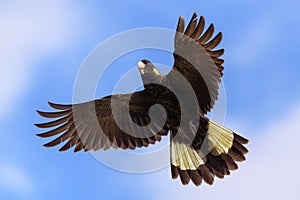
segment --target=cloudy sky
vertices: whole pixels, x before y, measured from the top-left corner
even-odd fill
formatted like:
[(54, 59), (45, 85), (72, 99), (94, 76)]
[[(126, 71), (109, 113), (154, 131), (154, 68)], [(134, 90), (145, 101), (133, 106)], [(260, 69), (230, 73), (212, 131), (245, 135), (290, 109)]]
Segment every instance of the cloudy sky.
[[(298, 10), (300, 4), (298, 0), (274, 1), (269, 0), (263, 1), (253, 0), (240, 1), (234, 0), (222, 1), (190, 1), (186, 2), (162, 1), (108, 1), (29, 1), (0, 1), (0, 125), (1, 131), (0, 150), (0, 199), (42, 199), (97, 198), (118, 199), (122, 198), (141, 199), (180, 199), (185, 198), (202, 199), (206, 198), (215, 199), (299, 199), (300, 195), (297, 190), (297, 185), (300, 178), (300, 160), (298, 147), (300, 124), (300, 69), (297, 63), (299, 56), (300, 14)], [(225, 64), (224, 86), (226, 90), (226, 111), (225, 125), (251, 139), (247, 161), (241, 164), (239, 170), (223, 180), (217, 180), (213, 186), (203, 185), (197, 188), (192, 185), (182, 186), (179, 180), (171, 180), (169, 167), (154, 172), (141, 174), (123, 173), (101, 164), (90, 153), (57, 152), (57, 148), (45, 149), (42, 145), (45, 141), (35, 136), (40, 130), (32, 125), (43, 120), (34, 110), (50, 110), (46, 102), (72, 103), (74, 85), (80, 66), (93, 49), (111, 36), (134, 28), (155, 27), (175, 29), (179, 14), (189, 19), (194, 11), (205, 16), (207, 22), (213, 22), (217, 30), (223, 32), (224, 38), (221, 46), (226, 49)], [(150, 59), (155, 63), (172, 65), (172, 58), (170, 54), (145, 50), (122, 57), (113, 64), (97, 87), (95, 98), (109, 94), (118, 78), (131, 69), (136, 70), (136, 60), (146, 58)], [(117, 63), (123, 63), (118, 70)]]

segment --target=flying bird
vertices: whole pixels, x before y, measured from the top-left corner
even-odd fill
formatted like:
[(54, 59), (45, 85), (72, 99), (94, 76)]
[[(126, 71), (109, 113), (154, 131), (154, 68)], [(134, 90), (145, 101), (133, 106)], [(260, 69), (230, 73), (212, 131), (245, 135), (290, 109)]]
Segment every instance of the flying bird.
[[(50, 128), (52, 129), (38, 135), (39, 137), (46, 138), (54, 136), (55, 139), (45, 144), (46, 147), (52, 147), (64, 143), (58, 151), (64, 151), (74, 147), (74, 152), (82, 151), (89, 151), (106, 150), (110, 148), (133, 149), (141, 147), (146, 147), (160, 141), (162, 137), (170, 136), (170, 158), (171, 174), (173, 179), (180, 177), (182, 184), (186, 185), (191, 181), (198, 186), (203, 182), (212, 185), (215, 177), (222, 178), (233, 170), (239, 169), (237, 163), (246, 160), (245, 155), (248, 151), (245, 147), (249, 140), (212, 121), (205, 116), (213, 107), (218, 98), (218, 90), (223, 74), (223, 66), (224, 60), (220, 58), (224, 53), (224, 49), (215, 49), (222, 40), (222, 33), (214, 34), (214, 25), (210, 24), (206, 30), (204, 16), (198, 18), (195, 12), (186, 27), (184, 18), (180, 15), (175, 35), (173, 56), (175, 61), (169, 73), (164, 76), (150, 61), (145, 59), (138, 62), (138, 67), (143, 83), (144, 89), (130, 94), (115, 94), (91, 101), (77, 104), (64, 105), (49, 102), (50, 106), (57, 110), (52, 112), (36, 111), (42, 116), (48, 118), (55, 118), (54, 121), (44, 123), (34, 124), (40, 128)], [(154, 109), (154, 116), (149, 114), (154, 105), (162, 105)]]

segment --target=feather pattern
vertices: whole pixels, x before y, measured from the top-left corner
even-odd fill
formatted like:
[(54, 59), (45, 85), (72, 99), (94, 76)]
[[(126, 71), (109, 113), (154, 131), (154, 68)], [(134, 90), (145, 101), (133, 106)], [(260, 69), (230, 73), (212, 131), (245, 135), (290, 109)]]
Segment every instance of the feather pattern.
[[(125, 131), (121, 130), (117, 125), (113, 117), (111, 109), (111, 102), (112, 95), (98, 100), (74, 105), (62, 105), (49, 102), (49, 105), (53, 108), (61, 110), (57, 112), (47, 112), (37, 111), (41, 116), (49, 118), (60, 118), (49, 122), (34, 124), (40, 128), (51, 128), (53, 129), (43, 133), (37, 134), (37, 136), (44, 138), (55, 136), (57, 137), (43, 146), (52, 147), (64, 142), (68, 141), (58, 150), (63, 151), (75, 146), (74, 151), (77, 152), (81, 150), (86, 150), (84, 151), (103, 149), (105, 150), (111, 148), (134, 149), (137, 147), (146, 147), (149, 145), (161, 140), (161, 136), (167, 134), (168, 130), (166, 126), (159, 130), (154, 126), (137, 134), (134, 127), (128, 127), (128, 120), (131, 120), (131, 117), (124, 118), (120, 117), (120, 123), (127, 126)], [(129, 101), (131, 97), (131, 106), (130, 111), (135, 118), (134, 119), (139, 125), (144, 126), (149, 124), (147, 105), (141, 105), (136, 102), (135, 98), (145, 98), (143, 91), (132, 94), (124, 95), (117, 95), (113, 97), (116, 98), (121, 109), (123, 109), (122, 105)], [(149, 104), (148, 106), (152, 106), (151, 102), (144, 102)], [(135, 133), (132, 135), (129, 130)], [(116, 111), (122, 113), (122, 110)], [(148, 133), (152, 133), (150, 137)]]
[[(172, 178), (176, 179), (179, 175), (181, 181), (184, 185), (188, 184), (190, 180), (197, 186), (201, 184), (203, 179), (207, 184), (213, 184), (215, 176), (222, 179), (227, 175), (230, 175), (230, 170), (234, 170), (238, 169), (236, 162), (243, 161), (248, 151), (239, 141), (247, 142), (248, 140), (239, 136), (232, 131), (206, 118), (202, 118), (201, 121), (200, 126), (202, 126), (201, 130), (197, 132), (197, 134), (192, 144), (183, 143), (177, 142), (182, 140), (175, 137), (181, 137), (180, 134), (174, 134), (171, 130), (172, 136), (171, 145), (170, 149), (171, 153), (171, 164)], [(204, 125), (206, 121), (207, 125)]]
[(181, 15), (179, 18), (174, 42), (175, 44), (175, 50), (173, 54), (174, 58), (174, 64), (172, 69), (166, 77), (176, 83), (176, 74), (174, 71), (178, 72), (183, 75), (185, 79), (189, 82), (196, 94), (198, 102), (200, 102), (200, 113), (205, 114), (212, 109), (218, 97), (218, 84), (221, 80), (224, 60), (218, 58), (224, 53), (224, 49), (214, 50), (220, 43), (222, 39), (222, 33), (219, 33), (213, 38), (215, 28), (212, 23), (203, 34), (205, 24), (205, 20), (203, 16), (201, 16), (198, 23), (196, 12), (195, 12), (185, 30), (184, 29), (185, 24), (184, 19)]

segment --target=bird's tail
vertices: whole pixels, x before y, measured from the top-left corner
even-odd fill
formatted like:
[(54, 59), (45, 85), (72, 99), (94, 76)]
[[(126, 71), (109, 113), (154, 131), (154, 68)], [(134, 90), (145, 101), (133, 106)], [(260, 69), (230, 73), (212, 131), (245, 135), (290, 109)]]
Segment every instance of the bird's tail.
[(203, 179), (207, 184), (213, 184), (214, 176), (220, 178), (224, 178), (224, 176), (230, 174), (230, 170), (234, 170), (238, 169), (236, 162), (240, 162), (245, 160), (245, 154), (249, 151), (243, 146), (248, 143), (248, 140), (228, 129), (214, 122), (209, 120), (205, 133), (197, 133), (192, 143), (188, 145), (185, 143), (181, 143), (175, 140), (171, 141), (171, 164), (172, 178), (177, 178), (179, 174), (181, 180), (184, 185), (188, 184), (191, 179), (195, 185), (200, 185)]

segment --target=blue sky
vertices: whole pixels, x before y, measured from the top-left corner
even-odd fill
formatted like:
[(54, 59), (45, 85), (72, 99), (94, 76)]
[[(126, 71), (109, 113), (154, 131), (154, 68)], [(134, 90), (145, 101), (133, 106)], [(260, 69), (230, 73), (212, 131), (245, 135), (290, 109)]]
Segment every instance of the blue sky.
[[(296, 186), (300, 176), (299, 172), (300, 164), (298, 144), (300, 124), (300, 87), (299, 83), (300, 69), (297, 65), (299, 55), (300, 15), (298, 9), (300, 4), (297, 0), (277, 1), (244, 1), (230, 0), (221, 2), (217, 1), (190, 1), (186, 2), (156, 1), (147, 2), (135, 1), (125, 2), (107, 1), (37, 1), (0, 1), (0, 65), (1, 69), (0, 82), (0, 125), (1, 129), (0, 152), (0, 199), (36, 199), (97, 198), (118, 199), (122, 198), (141, 199), (163, 199), (170, 198), (177, 199), (185, 197), (197, 198), (250, 199), (299, 199)], [(218, 181), (212, 186), (204, 185), (198, 188), (191, 185), (187, 187), (182, 186), (179, 180), (171, 181), (169, 168), (146, 174), (132, 174), (122, 173), (104, 166), (87, 153), (57, 152), (57, 148), (45, 149), (42, 145), (45, 141), (35, 136), (39, 131), (33, 124), (44, 120), (36, 114), (35, 109), (49, 110), (47, 101), (71, 103), (74, 83), (81, 64), (88, 55), (97, 45), (113, 35), (133, 28), (150, 27), (160, 27), (174, 29), (179, 15), (189, 19), (194, 11), (205, 16), (207, 22), (213, 22), (217, 30), (223, 32), (224, 38), (221, 46), (226, 49), (225, 56), (225, 73), (223, 81), (226, 89), (227, 105), (225, 125), (251, 139), (248, 161), (240, 165), (240, 170), (223, 180)], [(144, 51), (123, 60), (129, 66), (121, 66), (123, 71), (129, 70), (134, 67), (138, 56), (150, 57), (151, 61), (172, 65), (172, 58), (165, 54), (161, 57), (157, 58), (155, 53)], [(110, 83), (98, 86), (96, 98), (108, 94), (111, 89), (106, 85), (112, 85), (113, 77)], [(119, 76), (115, 68), (108, 76)]]

